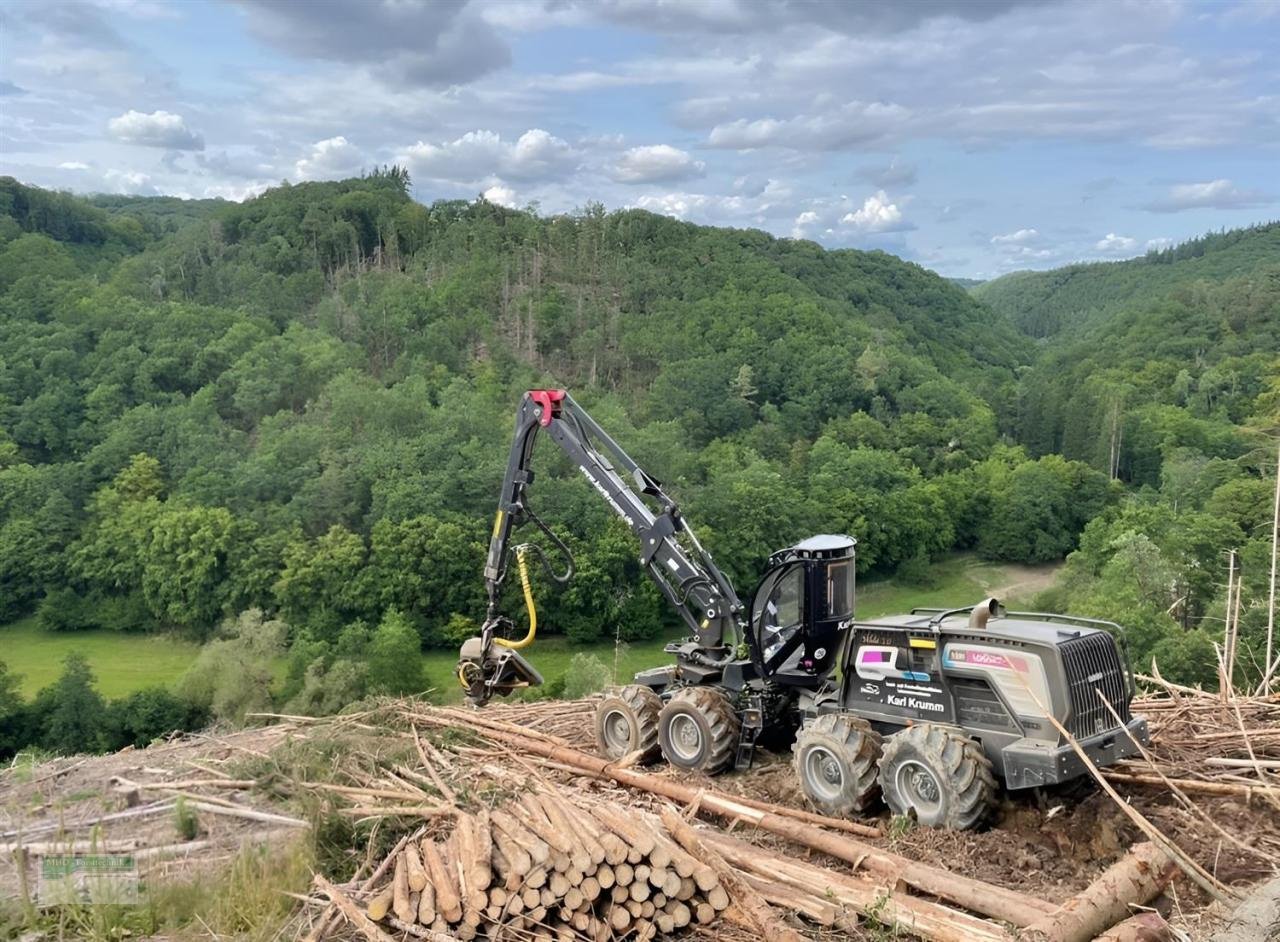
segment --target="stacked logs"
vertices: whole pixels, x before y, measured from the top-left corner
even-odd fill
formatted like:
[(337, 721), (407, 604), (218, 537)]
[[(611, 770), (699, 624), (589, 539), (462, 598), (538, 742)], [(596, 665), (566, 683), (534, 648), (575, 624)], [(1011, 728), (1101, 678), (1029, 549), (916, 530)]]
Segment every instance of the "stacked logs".
[(537, 791), (501, 808), (472, 815), (459, 811), (453, 831), (445, 841), (410, 841), (399, 851), (390, 870), (392, 878), (368, 903), (367, 916), (419, 937), (554, 939), (595, 939), (599, 942), (628, 935), (642, 942), (690, 925), (711, 923), (731, 902), (715, 871), (694, 858), (669, 836), (659, 821), (647, 815), (611, 806), (571, 804), (550, 791)]

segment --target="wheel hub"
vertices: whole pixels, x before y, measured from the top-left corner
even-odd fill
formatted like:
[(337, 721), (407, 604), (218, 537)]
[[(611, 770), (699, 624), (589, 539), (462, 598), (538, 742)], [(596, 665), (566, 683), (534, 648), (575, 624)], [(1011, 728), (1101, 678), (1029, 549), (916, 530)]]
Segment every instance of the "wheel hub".
[(907, 761), (900, 766), (896, 776), (899, 790), (919, 812), (931, 813), (939, 808), (942, 797), (941, 788), (937, 778), (931, 770), (918, 761)]
[(806, 776), (813, 791), (820, 797), (827, 800), (833, 800), (839, 797), (843, 789), (844, 781), (844, 773), (841, 765), (834, 753), (822, 746), (813, 746), (808, 751), (804, 760)]
[(677, 715), (671, 719), (669, 726), (670, 741), (674, 751), (682, 758), (686, 760), (693, 760), (700, 751), (702, 742), (702, 733), (694, 719), (687, 715)]
[(624, 749), (630, 744), (632, 727), (630, 720), (622, 711), (614, 709), (608, 712), (604, 718), (603, 727), (604, 736), (611, 749)]

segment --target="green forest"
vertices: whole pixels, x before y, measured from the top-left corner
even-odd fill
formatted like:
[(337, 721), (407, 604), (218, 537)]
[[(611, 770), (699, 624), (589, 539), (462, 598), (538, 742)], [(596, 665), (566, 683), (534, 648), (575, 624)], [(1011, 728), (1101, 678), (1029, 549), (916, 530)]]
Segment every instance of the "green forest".
[[(31, 746), (60, 751), (112, 748), (264, 708), (326, 714), (373, 694), (416, 692), (443, 679), (423, 676), (419, 650), (452, 647), (474, 632), (484, 609), (482, 565), (518, 402), (526, 388), (563, 385), (666, 487), (745, 597), (770, 552), (817, 531), (856, 535), (860, 575), (929, 587), (933, 561), (958, 551), (1020, 564), (1067, 560), (1062, 577), (1036, 604), (1121, 623), (1133, 662), (1185, 683), (1217, 683), (1213, 641), (1222, 637), (1229, 552), (1237, 550), (1243, 574), (1240, 675), (1260, 677), (1280, 406), (1280, 224), (1212, 235), (1130, 262), (1013, 275), (978, 287), (957, 283), (895, 257), (592, 205), (557, 217), (470, 201), (415, 202), (406, 172), (392, 167), (353, 180), (280, 186), (244, 203), (71, 195), (0, 181), (0, 758)], [(577, 643), (652, 640), (676, 625), (637, 564), (630, 533), (545, 444), (534, 507), (574, 549), (579, 574), (564, 590), (535, 578), (541, 630)], [(72, 655), (55, 683), (26, 699), (5, 660), (5, 626), (34, 621), (41, 632), (104, 631), (176, 637), (203, 647), (183, 681), (104, 703), (86, 659)]]

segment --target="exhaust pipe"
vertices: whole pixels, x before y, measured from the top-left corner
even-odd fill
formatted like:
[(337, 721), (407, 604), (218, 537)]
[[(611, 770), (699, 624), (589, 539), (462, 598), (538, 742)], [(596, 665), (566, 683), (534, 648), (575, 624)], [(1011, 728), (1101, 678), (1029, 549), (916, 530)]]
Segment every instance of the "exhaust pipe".
[(989, 619), (994, 616), (998, 617), (1004, 614), (1005, 609), (994, 596), (982, 601), (971, 610), (968, 626), (971, 631), (980, 631), (984, 629)]

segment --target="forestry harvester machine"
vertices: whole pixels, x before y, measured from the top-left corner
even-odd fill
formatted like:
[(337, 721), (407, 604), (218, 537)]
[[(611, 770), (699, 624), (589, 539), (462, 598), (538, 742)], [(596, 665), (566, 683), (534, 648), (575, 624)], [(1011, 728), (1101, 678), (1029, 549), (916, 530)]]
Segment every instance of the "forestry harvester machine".
[[(594, 718), (599, 749), (608, 757), (664, 758), (676, 767), (712, 773), (749, 766), (758, 736), (793, 739), (794, 766), (804, 793), (817, 809), (836, 816), (867, 810), (881, 796), (896, 814), (912, 815), (922, 825), (969, 829), (983, 822), (994, 807), (1001, 783), (1010, 790), (1063, 783), (1082, 775), (1087, 767), (1064, 733), (1100, 768), (1134, 753), (1149, 740), (1146, 720), (1129, 714), (1134, 688), (1115, 624), (1069, 616), (1005, 611), (995, 599), (953, 610), (918, 608), (907, 614), (860, 622), (854, 614), (856, 540), (844, 535), (816, 535), (775, 553), (746, 604), (688, 526), (673, 499), (564, 390), (531, 390), (522, 399), (484, 572), (490, 605), (480, 635), (463, 644), (457, 674), (473, 704), (543, 682), (538, 672), (520, 652), (536, 638), (536, 618), (526, 559), (534, 553), (555, 581), (568, 582), (574, 567), (568, 548), (528, 506), (533, 447), (541, 431), (559, 445), (597, 493), (638, 537), (640, 562), (690, 632), (688, 637), (665, 646), (675, 663), (639, 673), (631, 684), (605, 694)], [(514, 560), (529, 614), (529, 628), (518, 641), (514, 621), (499, 613), (499, 592)], [(512, 533), (532, 522), (568, 562), (563, 573), (555, 574), (540, 546), (511, 545)]]

